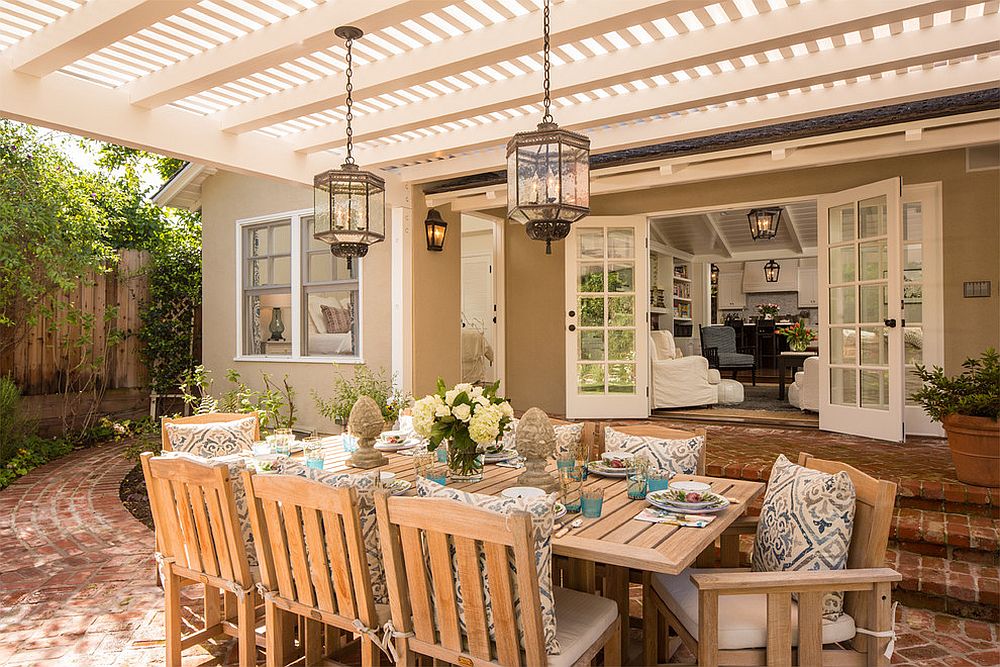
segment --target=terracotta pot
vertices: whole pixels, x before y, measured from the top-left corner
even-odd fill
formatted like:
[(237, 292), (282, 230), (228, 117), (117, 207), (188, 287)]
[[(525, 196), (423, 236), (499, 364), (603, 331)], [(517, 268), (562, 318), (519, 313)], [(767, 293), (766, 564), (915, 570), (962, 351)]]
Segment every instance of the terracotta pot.
[(963, 482), (974, 485), (995, 488), (1000, 487), (1000, 423), (987, 418), (954, 414), (945, 417), (943, 421), (958, 479)]

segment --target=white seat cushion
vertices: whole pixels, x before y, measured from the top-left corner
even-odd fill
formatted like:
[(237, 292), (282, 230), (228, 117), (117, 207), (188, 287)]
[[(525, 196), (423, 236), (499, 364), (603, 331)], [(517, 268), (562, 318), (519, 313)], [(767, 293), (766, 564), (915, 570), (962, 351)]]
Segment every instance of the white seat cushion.
[(618, 615), (618, 610), (615, 602), (606, 598), (554, 586), (554, 595), (557, 633), (556, 638), (561, 649), (560, 654), (548, 656), (548, 666), (553, 667), (562, 667), (573, 665), (601, 636), (615, 620)]
[[(719, 597), (719, 649), (746, 649), (767, 647), (767, 597), (763, 594), (727, 595)], [(697, 590), (689, 575), (701, 573), (745, 572), (749, 581), (755, 575), (744, 569), (700, 569), (688, 568), (677, 576), (653, 575), (653, 588), (670, 610), (697, 641), (699, 611)], [(854, 619), (845, 613), (835, 621), (823, 620), (823, 644), (845, 641), (856, 635)], [(798, 642), (798, 622), (797, 605), (793, 600), (791, 611), (792, 645), (796, 646)], [(795, 577), (794, 573), (789, 573), (789, 577)]]
[(730, 379), (721, 379), (718, 385), (718, 396), (720, 404), (735, 404), (742, 403), (745, 397), (743, 385), (738, 381)]

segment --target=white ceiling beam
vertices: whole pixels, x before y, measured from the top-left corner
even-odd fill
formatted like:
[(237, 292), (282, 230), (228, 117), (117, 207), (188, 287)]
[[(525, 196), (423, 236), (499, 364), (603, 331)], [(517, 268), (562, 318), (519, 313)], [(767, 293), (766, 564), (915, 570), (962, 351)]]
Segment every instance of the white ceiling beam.
[[(541, 26), (537, 11), (379, 61), (355, 68), (353, 99), (359, 100), (380, 95), (539, 51), (541, 44)], [(568, 0), (554, 7), (551, 34), (553, 43), (560, 44), (590, 37), (709, 4), (710, 0), (615, 0), (611, 3), (588, 0)], [(227, 132), (242, 133), (306, 115), (338, 107), (346, 102), (342, 86), (334, 86), (325, 78), (243, 104), (222, 113), (221, 127)], [(430, 102), (441, 110), (441, 98)]]
[(100, 2), (88, 2), (21, 40), (4, 53), (11, 68), (21, 73), (41, 78), (118, 41), (123, 38), (196, 4), (198, 0), (105, 0)]
[[(954, 0), (932, 0), (915, 3), (911, 0), (882, 0), (872, 3), (809, 3), (681, 35), (658, 42), (569, 63), (554, 69), (551, 96), (557, 98), (725, 60), (829, 36), (838, 35), (874, 25), (884, 25), (908, 16), (920, 16), (955, 7)], [(539, 102), (543, 74), (533, 72), (526, 75), (493, 82), (448, 96), (446, 106), (433, 99), (382, 111), (355, 121), (355, 143)], [(337, 148), (346, 144), (344, 123), (335, 123), (293, 135), (289, 139), (297, 150), (307, 152)]]
[(726, 240), (718, 222), (716, 213), (707, 213), (704, 216), (715, 237), (721, 245), (724, 251), (724, 257), (728, 258), (733, 256), (733, 251)]
[[(761, 65), (741, 70), (638, 91), (559, 109), (554, 115), (563, 128), (583, 130), (597, 126), (639, 119), (828, 82), (992, 51), (1000, 49), (1000, 15), (942, 26), (925, 31), (906, 33), (893, 37)], [(498, 144), (505, 141), (516, 132), (532, 129), (533, 119), (524, 118), (496, 122), (375, 148), (355, 150), (360, 164), (386, 166)], [(870, 90), (870, 95), (890, 98), (894, 85), (883, 77)], [(992, 70), (982, 87), (996, 85), (996, 65), (992, 64)], [(710, 119), (718, 110), (693, 115)], [(839, 95), (856, 85), (839, 87)], [(942, 89), (955, 88), (945, 81)], [(901, 80), (919, 71), (895, 78)], [(836, 94), (831, 100), (838, 107)], [(785, 101), (802, 96), (787, 96)], [(603, 148), (592, 144), (592, 150)]]
[(130, 104), (122, 91), (105, 88), (59, 72), (40, 79), (13, 71), (0, 65), (0, 116), (75, 134), (175, 157), (234, 172), (311, 185), (313, 175), (331, 166), (328, 157), (296, 155), (284, 142), (256, 133), (238, 136), (220, 132), (215, 123), (205, 118), (171, 107), (142, 111)]
[[(367, 32), (397, 24), (418, 12), (434, 11), (449, 3), (443, 0), (366, 0), (362, 2), (331, 2), (309, 9), (136, 80), (126, 87), (131, 103), (144, 108), (154, 108), (299, 58), (343, 42), (333, 31), (339, 25), (354, 25)], [(331, 87), (331, 78), (323, 78), (323, 85)]]
[(793, 248), (797, 252), (801, 252), (803, 247), (799, 237), (798, 231), (794, 216), (789, 208), (784, 207), (784, 209), (786, 220), (786, 226)]

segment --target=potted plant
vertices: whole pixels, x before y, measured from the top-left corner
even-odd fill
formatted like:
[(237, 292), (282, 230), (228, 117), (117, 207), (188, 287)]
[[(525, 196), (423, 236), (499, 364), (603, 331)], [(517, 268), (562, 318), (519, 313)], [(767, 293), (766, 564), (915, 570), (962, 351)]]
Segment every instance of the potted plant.
[(394, 376), (388, 376), (383, 368), (375, 372), (362, 364), (355, 367), (353, 377), (338, 376), (334, 382), (333, 395), (330, 399), (325, 399), (314, 390), (313, 396), (320, 414), (345, 428), (351, 410), (360, 396), (367, 396), (373, 399), (379, 407), (388, 429), (392, 429), (410, 398), (403, 394), (396, 385)]
[(428, 449), (434, 451), (443, 441), (448, 441), (448, 464), (452, 480), (457, 481), (480, 481), (483, 475), (483, 453), (488, 446), (496, 444), (512, 421), (513, 411), (508, 400), (497, 395), (499, 382), (483, 387), (462, 382), (449, 390), (439, 377), (436, 392), (416, 401), (413, 408), (413, 424), (415, 432), (429, 440)]
[(997, 420), (1000, 415), (1000, 354), (991, 346), (979, 359), (969, 358), (963, 364), (963, 372), (955, 376), (947, 377), (941, 367), (929, 369), (921, 365), (916, 365), (916, 374), (923, 383), (922, 388), (913, 394), (912, 398), (919, 402), (933, 420), (941, 422), (946, 432), (958, 479), (969, 484), (991, 487), (1000, 487), (1000, 425)]
[(785, 337), (792, 351), (801, 352), (805, 351), (808, 347), (810, 343), (816, 339), (816, 333), (806, 326), (800, 321), (791, 326), (778, 330), (778, 333)]

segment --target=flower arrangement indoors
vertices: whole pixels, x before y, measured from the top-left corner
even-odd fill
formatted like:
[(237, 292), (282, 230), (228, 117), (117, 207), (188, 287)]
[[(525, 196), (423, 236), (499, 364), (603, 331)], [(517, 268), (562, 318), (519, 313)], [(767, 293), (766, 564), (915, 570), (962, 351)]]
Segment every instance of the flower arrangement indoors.
[(448, 463), (452, 478), (457, 481), (480, 481), (483, 475), (483, 453), (486, 447), (497, 443), (513, 419), (513, 409), (505, 398), (497, 396), (499, 382), (483, 387), (461, 382), (449, 390), (439, 377), (437, 384), (437, 392), (419, 399), (413, 407), (413, 424), (415, 432), (429, 440), (428, 450), (435, 451), (444, 441), (448, 442)]
[(799, 321), (791, 326), (778, 330), (778, 332), (785, 337), (792, 351), (801, 352), (805, 351), (811, 342), (817, 338), (816, 333)]
[(779, 312), (780, 308), (779, 304), (769, 303), (761, 303), (756, 306), (757, 312), (766, 319), (772, 319)]

